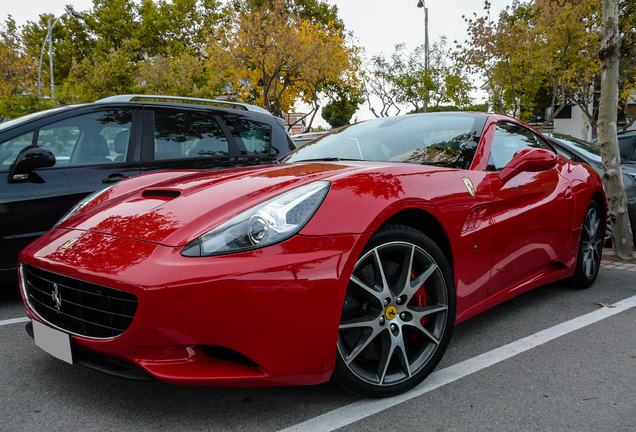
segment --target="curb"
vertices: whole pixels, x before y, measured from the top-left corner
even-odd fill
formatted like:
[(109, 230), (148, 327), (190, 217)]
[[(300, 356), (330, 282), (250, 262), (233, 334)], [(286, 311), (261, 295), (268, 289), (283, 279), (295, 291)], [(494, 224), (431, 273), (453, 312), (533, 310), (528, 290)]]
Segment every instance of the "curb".
[(622, 260), (614, 256), (611, 248), (604, 248), (603, 252), (601, 264), (601, 268), (623, 270), (631, 271), (636, 272), (636, 251), (634, 254), (634, 258), (627, 260)]

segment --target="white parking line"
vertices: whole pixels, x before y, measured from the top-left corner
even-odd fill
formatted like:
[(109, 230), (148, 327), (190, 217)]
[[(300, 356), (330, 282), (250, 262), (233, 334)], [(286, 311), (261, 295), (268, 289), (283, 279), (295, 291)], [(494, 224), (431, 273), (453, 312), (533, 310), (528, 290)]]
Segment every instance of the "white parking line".
[(448, 384), (524, 352), (579, 329), (625, 311), (636, 306), (636, 295), (617, 303), (611, 308), (603, 308), (555, 326), (488, 352), (433, 373), (418, 386), (406, 393), (395, 397), (383, 399), (365, 399), (329, 412), (282, 430), (278, 432), (307, 431), (318, 431), (325, 432), (337, 429), (353, 423)]
[(26, 322), (30, 321), (30, 319), (26, 317), (20, 317), (22, 318), (17, 318), (5, 320), (0, 321), (0, 326), (8, 325), (13, 324), (19, 323)]

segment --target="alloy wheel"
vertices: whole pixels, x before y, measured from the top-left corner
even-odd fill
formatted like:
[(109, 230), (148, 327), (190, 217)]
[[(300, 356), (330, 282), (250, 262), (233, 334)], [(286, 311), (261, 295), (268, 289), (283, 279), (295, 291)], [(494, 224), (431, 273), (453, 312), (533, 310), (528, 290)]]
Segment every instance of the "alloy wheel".
[(447, 327), (449, 308), (448, 288), (439, 265), (433, 257), (421, 247), (413, 243), (404, 241), (391, 241), (379, 245), (366, 252), (356, 263), (347, 291), (339, 328), (338, 347), (340, 358), (348, 370), (359, 380), (375, 387), (391, 386), (408, 381), (424, 368), (430, 361), (439, 347)]
[(581, 249), (584, 274), (589, 279), (594, 277), (598, 271), (600, 265), (602, 254), (602, 244), (601, 221), (599, 217), (598, 210), (591, 206), (588, 210), (583, 226), (583, 230), (581, 238)]

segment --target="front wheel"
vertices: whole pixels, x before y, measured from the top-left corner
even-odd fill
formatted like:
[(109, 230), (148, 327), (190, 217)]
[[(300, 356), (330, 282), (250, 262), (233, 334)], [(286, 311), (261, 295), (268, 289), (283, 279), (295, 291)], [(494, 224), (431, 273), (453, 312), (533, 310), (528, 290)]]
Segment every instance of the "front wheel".
[(432, 372), (442, 357), (450, 339), (455, 320), (456, 298), (451, 269), (443, 253), (433, 241), (420, 232), (408, 227), (399, 225), (387, 225), (378, 231), (371, 239), (356, 264), (347, 289), (340, 322), (338, 340), (338, 353), (332, 380), (343, 389), (364, 397), (388, 397), (407, 391), (419, 383)]
[(583, 288), (588, 288), (593, 284), (597, 277), (599, 271), (602, 256), (603, 238), (603, 222), (602, 214), (598, 205), (595, 201), (591, 201), (588, 207), (581, 231), (576, 268), (574, 274), (569, 281), (572, 286)]

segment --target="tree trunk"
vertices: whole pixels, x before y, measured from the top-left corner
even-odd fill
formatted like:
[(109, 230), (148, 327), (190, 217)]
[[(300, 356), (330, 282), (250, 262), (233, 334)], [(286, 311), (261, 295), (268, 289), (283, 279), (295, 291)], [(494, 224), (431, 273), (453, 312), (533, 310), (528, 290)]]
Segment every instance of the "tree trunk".
[(602, 155), (603, 169), (603, 177), (609, 210), (609, 216), (612, 227), (612, 244), (614, 255), (622, 259), (629, 259), (633, 257), (633, 239), (627, 209), (627, 202), (621, 167), (621, 162), (617, 137), (618, 83), (619, 73), (619, 51), (620, 37), (618, 31), (618, 0), (602, 0), (602, 23), (600, 35), (601, 41), (599, 53), (601, 64), (601, 93), (598, 126), (598, 136)]

